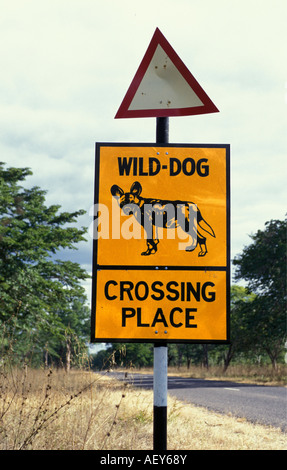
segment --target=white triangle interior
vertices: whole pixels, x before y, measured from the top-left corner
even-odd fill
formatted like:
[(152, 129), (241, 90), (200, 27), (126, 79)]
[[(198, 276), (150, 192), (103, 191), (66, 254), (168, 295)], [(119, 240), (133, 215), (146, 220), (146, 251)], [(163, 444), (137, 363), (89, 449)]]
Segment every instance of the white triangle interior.
[(201, 106), (205, 106), (185, 79), (160, 45), (158, 45), (151, 61), (130, 105), (129, 110), (169, 109), (188, 108)]

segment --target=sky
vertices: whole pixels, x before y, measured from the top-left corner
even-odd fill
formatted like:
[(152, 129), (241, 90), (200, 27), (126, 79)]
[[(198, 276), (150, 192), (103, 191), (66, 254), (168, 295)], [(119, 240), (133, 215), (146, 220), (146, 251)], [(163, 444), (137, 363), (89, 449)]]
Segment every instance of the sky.
[[(94, 201), (94, 178), (95, 142), (155, 142), (156, 118), (113, 119), (147, 49), (156, 28), (160, 30), (220, 111), (213, 114), (170, 118), (170, 143), (231, 144), (231, 258), (240, 253), (245, 246), (251, 243), (249, 235), (263, 229), (266, 221), (273, 219), (284, 219), (286, 213), (287, 101), (287, 0), (142, 0), (0, 0), (0, 160), (11, 166), (31, 168), (33, 175), (27, 179), (27, 185), (35, 185), (47, 190), (47, 204), (59, 204), (63, 211), (87, 210), (87, 214), (79, 219), (79, 224), (88, 226), (93, 222), (88, 213)], [(77, 251), (68, 255), (91, 273), (92, 253), (92, 241), (88, 236), (88, 243), (81, 243)], [(89, 295), (91, 281), (87, 281), (86, 287)]]

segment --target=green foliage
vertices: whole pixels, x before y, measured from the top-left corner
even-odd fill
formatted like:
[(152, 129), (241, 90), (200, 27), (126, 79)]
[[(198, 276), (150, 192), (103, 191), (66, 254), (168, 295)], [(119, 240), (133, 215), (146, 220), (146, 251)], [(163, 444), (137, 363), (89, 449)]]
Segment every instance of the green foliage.
[(254, 242), (243, 249), (242, 253), (233, 260), (236, 267), (235, 279), (244, 279), (248, 282), (248, 286), (250, 290), (259, 294), (265, 294), (272, 295), (278, 301), (286, 302), (286, 241), (287, 219), (283, 221), (273, 220), (265, 223), (265, 231), (258, 230), (256, 234), (249, 236)]
[(121, 343), (117, 344), (113, 344), (108, 348), (107, 352), (109, 353), (114, 352), (114, 359), (115, 363), (125, 367), (138, 367), (136, 368), (144, 367), (148, 367), (152, 366), (153, 362), (153, 348), (151, 344), (145, 343), (128, 343), (126, 344)]
[[(72, 343), (84, 342), (88, 333), (88, 311), (85, 305), (86, 298), (84, 290), (80, 283), (89, 276), (77, 263), (55, 259), (55, 254), (63, 248), (75, 249), (75, 244), (84, 240), (85, 228), (78, 228), (71, 226), (84, 211), (69, 212), (59, 212), (60, 205), (45, 206), (45, 192), (38, 187), (24, 188), (19, 183), (32, 173), (28, 168), (4, 168), (4, 164), (0, 162), (0, 323), (2, 331), (11, 336), (16, 345), (13, 351), (13, 357), (33, 357), (36, 362), (42, 361), (44, 353), (64, 363), (63, 351), (67, 342), (67, 337), (73, 338)], [(3, 348), (6, 343), (2, 339)]]
[(107, 345), (106, 350), (101, 350), (91, 358), (91, 365), (98, 370), (111, 368), (119, 366), (120, 367), (132, 368), (151, 367), (153, 366), (153, 345), (148, 343), (112, 343)]
[(282, 349), (286, 340), (286, 243), (287, 223), (286, 219), (283, 221), (277, 220), (273, 220), (266, 222), (264, 231), (258, 230), (256, 234), (251, 236), (253, 243), (247, 247), (245, 247), (243, 251), (234, 261), (236, 268), (236, 272), (235, 276), (237, 280), (244, 279), (247, 281), (249, 291), (254, 291), (256, 295), (248, 312), (245, 324), (248, 332), (250, 346), (257, 349), (257, 352), (264, 352), (268, 354), (274, 367), (276, 367), (276, 362), (282, 353)]

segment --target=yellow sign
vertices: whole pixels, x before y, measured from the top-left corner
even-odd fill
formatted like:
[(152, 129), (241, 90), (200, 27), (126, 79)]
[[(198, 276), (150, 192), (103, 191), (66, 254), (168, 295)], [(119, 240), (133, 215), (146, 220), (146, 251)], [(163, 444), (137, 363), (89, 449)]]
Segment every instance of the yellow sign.
[(169, 270), (159, 271), (143, 270), (139, 272), (134, 270), (127, 271), (101, 270), (98, 274), (96, 309), (96, 320), (95, 336), (109, 341), (132, 338), (136, 340), (154, 341), (158, 340), (175, 341), (196, 341), (227, 340), (226, 310), (227, 305), (226, 294), (226, 272), (202, 271), (179, 271)]
[(229, 146), (158, 144), (97, 144), (94, 217), (89, 231), (94, 238), (93, 290), (92, 313), (92, 341), (143, 341), (224, 342), (228, 340), (228, 306), (230, 270), (229, 263)]

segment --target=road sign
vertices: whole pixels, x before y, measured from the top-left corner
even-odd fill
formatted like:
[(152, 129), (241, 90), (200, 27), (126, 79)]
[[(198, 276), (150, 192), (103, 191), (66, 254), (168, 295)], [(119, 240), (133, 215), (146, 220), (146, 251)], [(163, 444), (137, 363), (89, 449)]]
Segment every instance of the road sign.
[(228, 305), (230, 276), (229, 205), (229, 145), (223, 145), (98, 143), (96, 149), (95, 201), (93, 226), (94, 246), (92, 319), (92, 341), (191, 342), (227, 342), (229, 334)]
[(161, 117), (194, 115), (218, 112), (217, 108), (190, 72), (172, 47), (163, 35), (158, 28), (157, 28), (142, 61), (130, 86), (118, 111), (115, 118)]

